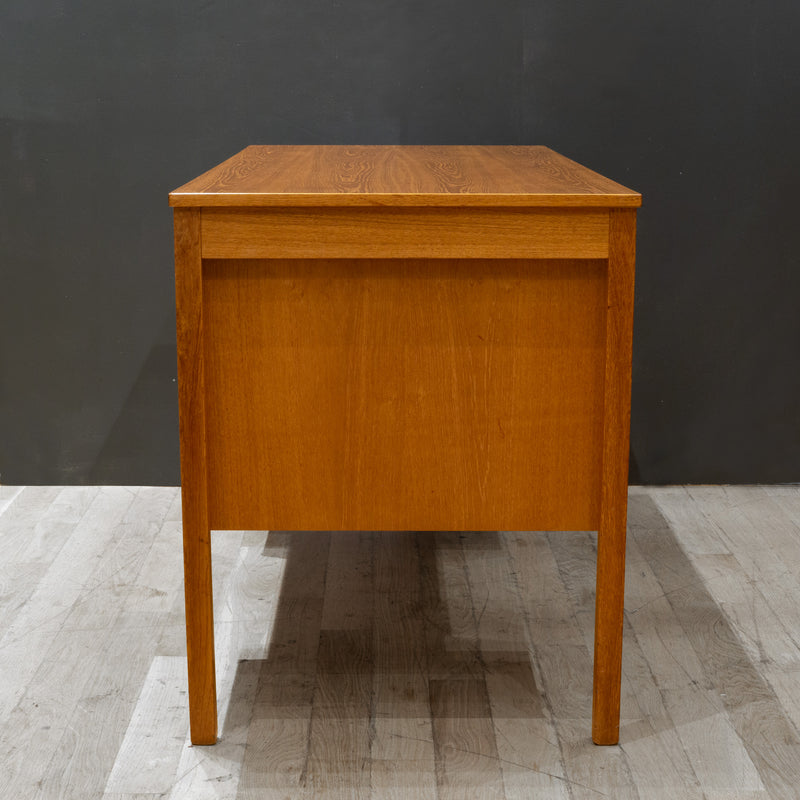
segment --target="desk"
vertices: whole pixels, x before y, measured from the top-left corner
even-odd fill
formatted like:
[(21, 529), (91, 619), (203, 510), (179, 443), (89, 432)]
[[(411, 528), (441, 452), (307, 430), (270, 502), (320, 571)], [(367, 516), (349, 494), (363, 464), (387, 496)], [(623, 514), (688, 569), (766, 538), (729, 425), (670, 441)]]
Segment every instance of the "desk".
[(210, 530), (598, 530), (598, 548), (592, 737), (599, 744), (617, 743), (619, 722), (636, 208), (641, 196), (543, 147), (252, 146), (170, 194), (174, 215), (182, 502), (191, 733), (194, 744), (214, 744), (217, 736)]

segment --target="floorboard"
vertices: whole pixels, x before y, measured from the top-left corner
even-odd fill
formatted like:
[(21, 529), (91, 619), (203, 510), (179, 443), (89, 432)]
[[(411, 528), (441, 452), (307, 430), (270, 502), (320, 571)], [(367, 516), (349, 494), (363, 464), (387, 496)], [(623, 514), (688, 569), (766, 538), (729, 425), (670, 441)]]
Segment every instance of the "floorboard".
[(178, 489), (135, 487), (0, 487), (0, 770), (4, 797), (73, 800), (356, 798), (403, 800), (493, 799), (750, 800), (797, 798), (800, 775), (800, 486), (731, 487), (695, 486), (630, 489), (620, 745), (600, 748), (589, 741), (596, 538), (592, 532), (343, 533), (227, 532), (212, 536), (221, 741), (213, 748), (189, 745), (183, 617), (180, 500)]

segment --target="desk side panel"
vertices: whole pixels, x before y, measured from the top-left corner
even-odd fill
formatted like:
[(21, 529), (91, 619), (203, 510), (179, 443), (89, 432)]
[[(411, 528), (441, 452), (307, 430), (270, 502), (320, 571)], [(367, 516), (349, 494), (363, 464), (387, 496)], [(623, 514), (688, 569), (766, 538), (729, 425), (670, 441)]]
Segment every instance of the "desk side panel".
[(606, 290), (605, 261), (463, 260), (205, 260), (204, 301), (209, 503), (213, 529), (434, 530), (540, 529), (597, 529), (599, 518)]

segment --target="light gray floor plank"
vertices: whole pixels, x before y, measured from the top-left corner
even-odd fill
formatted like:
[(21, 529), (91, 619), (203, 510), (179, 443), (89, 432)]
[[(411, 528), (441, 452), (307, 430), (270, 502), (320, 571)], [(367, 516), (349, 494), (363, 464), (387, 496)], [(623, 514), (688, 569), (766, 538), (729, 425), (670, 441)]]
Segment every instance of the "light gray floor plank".
[[(103, 585), (98, 575), (114, 557), (114, 533), (122, 523), (137, 492), (121, 488), (105, 488), (99, 492), (52, 564), (0, 643), (3, 670), (12, 680), (0, 686), (2, 705), (9, 707), (6, 718), (11, 721), (0, 733), (0, 749), (11, 758), (10, 773), (14, 776), (9, 791), (23, 796), (39, 787), (63, 738), (73, 733), (70, 721), (83, 698), (92, 693), (87, 684), (92, 673), (104, 658), (108, 640), (114, 634), (115, 608), (121, 607), (112, 592), (97, 591)], [(102, 601), (92, 607), (101, 610), (96, 616), (87, 610), (86, 600), (97, 601), (102, 594)]]
[(430, 689), (426, 670), (425, 625), (419, 613), (421, 598), (419, 549), (416, 534), (377, 533), (375, 537), (374, 553), (373, 654), (374, 659), (372, 709), (374, 734), (370, 750), (370, 782), (373, 797), (388, 800), (436, 800), (435, 756), (430, 708)]
[(8, 507), (14, 502), (18, 495), (22, 493), (25, 487), (15, 486), (6, 486), (0, 485), (0, 518)]
[(660, 800), (796, 798), (800, 777), (800, 486), (631, 488), (620, 747), (596, 748), (589, 740), (595, 534), (529, 533), (215, 533), (212, 538), (221, 740), (213, 749), (189, 746), (185, 685), (179, 491), (175, 489), (108, 487), (0, 487), (0, 713), (0, 784), (13, 798), (136, 800), (159, 797), (221, 800), (248, 798), (629, 798)]
[[(99, 795), (135, 701), (138, 676), (146, 674), (162, 615), (135, 625), (133, 634), (122, 621), (123, 613), (131, 614), (137, 603), (130, 590), (161, 518), (177, 493), (175, 489), (150, 490), (145, 494), (122, 488), (77, 487), (58, 491), (39, 519), (26, 530), (18, 516), (16, 534), (28, 534), (24, 556), (45, 567), (31, 586), (17, 616), (0, 647), (4, 697), (21, 698), (10, 714), (13, 721), (9, 751), (11, 786), (23, 796), (32, 791), (43, 797), (94, 797)], [(51, 496), (53, 490), (37, 487), (25, 491), (42, 501)], [(13, 765), (13, 753), (20, 752), (22, 760)]]
[[(183, 659), (176, 657), (156, 657), (152, 661), (112, 770), (105, 787), (106, 792), (135, 794), (149, 791), (165, 795), (170, 790), (176, 778), (175, 769), (185, 744), (187, 721), (183, 710), (186, 699), (186, 692)], [(153, 737), (153, 728), (157, 723), (159, 736)], [(153, 720), (153, 712), (159, 710), (159, 720)]]
[(505, 540), (519, 541), (519, 534), (486, 534), (463, 539), (468, 578), (478, 619), (477, 625), (485, 672), (485, 678), (505, 796), (511, 798), (535, 796), (554, 799), (568, 797), (567, 779), (555, 729), (536, 681), (533, 653), (527, 631), (523, 600), (511, 548)]
[(86, 663), (88, 677), (82, 696), (68, 724), (67, 732), (42, 779), (42, 789), (46, 796), (67, 797), (74, 795), (95, 796), (102, 791), (122, 740), (121, 732), (131, 718), (136, 698), (132, 691), (119, 691), (118, 686), (137, 687), (148, 674), (159, 639), (160, 614), (141, 610), (140, 601), (148, 602), (149, 595), (140, 591), (139, 579), (149, 560), (148, 556), (162, 529), (173, 491), (138, 492), (117, 529), (116, 547), (108, 549), (99, 561), (83, 595), (75, 605), (62, 630), (65, 635), (77, 630), (94, 630), (103, 645), (102, 657), (93, 667)]

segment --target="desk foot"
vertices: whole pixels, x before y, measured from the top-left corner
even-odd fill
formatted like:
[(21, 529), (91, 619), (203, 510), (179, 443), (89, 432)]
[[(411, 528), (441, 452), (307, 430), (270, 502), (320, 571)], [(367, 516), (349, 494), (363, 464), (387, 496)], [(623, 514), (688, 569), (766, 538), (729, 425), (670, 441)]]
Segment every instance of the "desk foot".
[(593, 722), (592, 740), (595, 745), (602, 746), (610, 746), (617, 745), (619, 742), (618, 724), (612, 726), (610, 730), (595, 730), (595, 726)]

